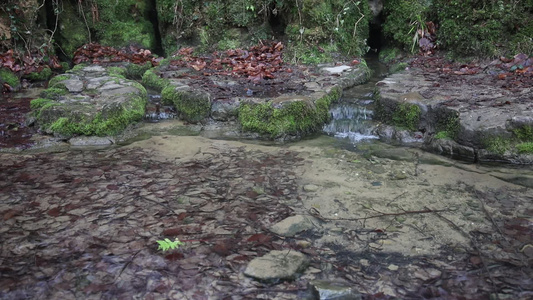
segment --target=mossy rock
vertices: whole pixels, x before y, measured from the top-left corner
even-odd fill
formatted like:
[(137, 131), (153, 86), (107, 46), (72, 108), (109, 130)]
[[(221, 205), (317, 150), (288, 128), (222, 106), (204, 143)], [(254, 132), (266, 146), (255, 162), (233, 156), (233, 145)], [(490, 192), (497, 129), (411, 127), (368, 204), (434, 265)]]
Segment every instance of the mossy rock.
[[(89, 104), (67, 105), (52, 102), (48, 102), (43, 106), (34, 111), (34, 115), (37, 119), (37, 123), (45, 132), (67, 138), (78, 135), (95, 136), (111, 136), (119, 133), (132, 123), (143, 119), (146, 99), (138, 95), (131, 95), (131, 99), (126, 103), (115, 103), (110, 105), (106, 105), (101, 112), (94, 113), (93, 105)], [(33, 103), (39, 99), (31, 101), (33, 106), (39, 105)]]
[(210, 115), (211, 101), (211, 97), (209, 93), (202, 91), (192, 89), (184, 85), (178, 85), (171, 83), (162, 89), (162, 99), (163, 103), (170, 103), (174, 105), (181, 118), (192, 123), (197, 123), (205, 119)]
[(153, 69), (148, 69), (142, 76), (142, 81), (143, 85), (149, 88), (153, 89), (157, 91), (162, 91), (170, 82), (169, 80), (165, 78), (161, 78), (156, 72), (160, 69), (158, 68), (151, 68)]
[(20, 85), (20, 81), (18, 77), (12, 72), (7, 69), (3, 68), (1, 69), (0, 70), (0, 84), (2, 84), (6, 83), (14, 89), (16, 90), (18, 89)]
[[(137, 82), (125, 79), (122, 75), (113, 73), (119, 70), (126, 71), (122, 68), (104, 68), (100, 66), (85, 66), (66, 74), (57, 76), (50, 81), (50, 87), (41, 93), (41, 98), (33, 100), (30, 105), (32, 111), (31, 115), (40, 129), (47, 133), (62, 137), (67, 139), (77, 135), (98, 136), (111, 136), (119, 133), (132, 123), (142, 120), (144, 116), (147, 99), (147, 90)], [(69, 92), (68, 85), (73, 92)], [(86, 86), (92, 86), (89, 90)]]
[(287, 136), (294, 136), (299, 137), (319, 131), (325, 123), (330, 120), (329, 108), (331, 104), (339, 99), (343, 90), (339, 87), (335, 87), (327, 94), (315, 100), (307, 99), (302, 99), (302, 97), (293, 97), (296, 99), (279, 103), (278, 101), (271, 101), (260, 103), (246, 102), (241, 104), (238, 111), (238, 118), (243, 130), (248, 131), (255, 132), (274, 139), (283, 138)]
[(32, 81), (43, 81), (47, 80), (51, 77), (53, 73), (51, 69), (50, 68), (46, 66), (41, 71), (33, 72), (32, 72), (27, 75), (23, 76), (24, 77), (29, 79)]

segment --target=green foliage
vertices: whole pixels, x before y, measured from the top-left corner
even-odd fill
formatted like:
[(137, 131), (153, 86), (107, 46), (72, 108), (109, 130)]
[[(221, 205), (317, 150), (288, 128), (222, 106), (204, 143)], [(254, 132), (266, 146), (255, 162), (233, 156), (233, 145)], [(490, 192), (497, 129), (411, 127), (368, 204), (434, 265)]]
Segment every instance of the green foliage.
[(381, 49), (379, 53), (379, 61), (380, 61), (385, 64), (388, 64), (392, 62), (397, 59), (401, 55), (401, 51), (399, 48), (391, 47), (386, 47), (388, 48)]
[(533, 154), (533, 142), (527, 142), (523, 143), (520, 143), (515, 146), (517, 150), (519, 153), (528, 154)]
[(2, 83), (4, 82), (8, 84), (12, 87), (15, 88), (19, 86), (19, 79), (15, 74), (10, 71), (6, 69), (0, 69), (0, 83)]
[(386, 16), (386, 20), (383, 26), (383, 30), (385, 35), (392, 39), (406, 51), (414, 52), (415, 49), (419, 49), (414, 44), (418, 41), (417, 36), (417, 29), (425, 29), (426, 16), (429, 10), (430, 1), (424, 0), (389, 0), (384, 7), (384, 9)]
[(409, 130), (414, 131), (418, 129), (418, 125), (420, 118), (421, 110), (419, 106), (415, 104), (401, 103), (397, 107), (392, 116), (392, 121), (394, 125), (405, 128)]
[(99, 17), (98, 21), (92, 17), (90, 7), (85, 11), (87, 20), (91, 20), (91, 27), (95, 29), (96, 36), (101, 44), (112, 46), (125, 46), (131, 43), (138, 43), (144, 48), (155, 48), (155, 37), (153, 25), (149, 20), (148, 12), (151, 8), (150, 1), (124, 0), (117, 0), (113, 1), (103, 0), (95, 0), (98, 8)]
[(293, 14), (293, 21), (287, 28), (286, 32), (290, 39), (294, 41), (299, 41), (307, 45), (312, 45), (333, 43), (342, 52), (349, 55), (361, 55), (367, 52), (366, 40), (368, 37), (369, 25), (369, 21), (372, 16), (367, 1), (353, 1), (331, 0), (326, 1), (318, 0), (305, 0), (295, 2), (292, 10)]
[[(533, 1), (498, 0), (494, 1), (464, 0), (434, 0), (433, 5), (439, 22), (438, 39), (439, 44), (449, 50), (456, 56), (485, 56), (514, 55), (514, 51), (531, 51), (533, 44), (532, 36), (533, 32)], [(524, 52), (530, 54), (532, 52)]]
[(58, 15), (59, 19), (59, 35), (57, 35), (57, 41), (60, 46), (60, 51), (70, 58), (72, 58), (75, 50), (84, 44), (89, 42), (89, 32), (85, 23), (79, 20), (84, 18), (78, 14), (78, 6), (74, 4), (78, 2), (68, 1), (63, 1), (62, 3), (63, 11)]
[(158, 250), (162, 250), (164, 252), (170, 250), (178, 249), (180, 245), (181, 246), (185, 244), (185, 243), (182, 242), (177, 238), (173, 241), (167, 238), (163, 239), (165, 240), (158, 240), (157, 242), (159, 245)]

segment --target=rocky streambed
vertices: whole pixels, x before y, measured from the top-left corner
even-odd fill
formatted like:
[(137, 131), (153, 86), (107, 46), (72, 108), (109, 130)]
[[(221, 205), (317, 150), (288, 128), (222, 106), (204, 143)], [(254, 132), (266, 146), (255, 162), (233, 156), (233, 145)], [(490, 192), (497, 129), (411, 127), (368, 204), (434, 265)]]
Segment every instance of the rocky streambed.
[[(1, 253), (0, 299), (112, 299), (116, 298), (185, 299), (329, 299), (334, 295), (343, 295), (344, 299), (433, 298), (457, 299), (487, 297), (528, 299), (531, 289), (531, 188), (521, 185), (532, 178), (531, 170), (514, 171), (463, 164), (412, 149), (394, 148), (378, 143), (360, 144), (358, 152), (346, 150), (335, 138), (324, 137), (283, 146), (265, 146), (187, 136), (175, 136), (168, 124), (149, 124), (163, 134), (121, 148), (98, 151), (75, 151), (41, 154), (0, 154)], [(157, 240), (178, 238), (185, 244), (165, 253), (158, 249)]]

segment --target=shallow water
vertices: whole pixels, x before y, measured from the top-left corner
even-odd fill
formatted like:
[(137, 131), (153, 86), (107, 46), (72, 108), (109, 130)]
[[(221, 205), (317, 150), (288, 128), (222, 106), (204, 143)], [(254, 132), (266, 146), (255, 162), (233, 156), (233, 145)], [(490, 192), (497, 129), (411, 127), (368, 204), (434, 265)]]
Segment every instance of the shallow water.
[[(414, 149), (383, 144), (370, 135), (372, 108), (372, 83), (346, 92), (341, 103), (331, 109), (336, 121), (325, 127), (326, 134), (287, 144), (250, 140), (240, 140), (200, 126), (187, 126), (179, 120), (160, 120), (139, 125), (134, 138), (112, 148), (63, 148), (55, 153), (22, 152), (17, 154), (0, 153), (0, 252), (0, 299), (95, 299), (132, 298), (221, 299), (225, 297), (240, 299), (300, 299), (309, 295), (307, 283), (318, 279), (344, 283), (367, 295), (383, 294), (403, 298), (419, 298), (438, 291), (442, 297), (451, 296), (471, 298), (496, 294), (526, 300), (533, 288), (529, 266), (533, 256), (533, 170), (529, 167), (468, 164)], [(305, 253), (310, 258), (310, 267), (293, 282), (281, 282), (273, 287), (242, 276), (243, 269), (250, 260), (271, 250), (287, 248)], [(267, 229), (290, 215), (313, 216), (313, 229), (283, 239)], [(181, 250), (167, 256), (157, 250), (156, 240), (174, 236), (187, 243)]]

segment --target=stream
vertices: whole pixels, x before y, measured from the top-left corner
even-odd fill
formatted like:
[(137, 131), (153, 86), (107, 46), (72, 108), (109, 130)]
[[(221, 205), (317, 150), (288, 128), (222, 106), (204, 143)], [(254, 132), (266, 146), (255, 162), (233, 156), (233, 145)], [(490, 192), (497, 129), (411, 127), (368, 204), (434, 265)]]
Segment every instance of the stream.
[[(260, 141), (230, 139), (199, 130), (173, 118), (172, 111), (154, 106), (151, 117), (138, 129), (143, 134), (121, 147), (92, 150), (81, 148), (46, 153), (22, 152), (18, 154), (0, 153), (0, 299), (317, 299), (312, 287), (318, 281), (324, 281), (350, 295), (359, 295), (366, 299), (390, 299), (394, 297), (409, 299), (527, 299), (533, 295), (531, 263), (533, 259), (533, 169), (524, 167), (469, 164), (410, 148), (382, 144), (372, 133), (372, 90), (383, 69), (373, 65), (378, 74), (368, 83), (345, 92), (342, 101), (331, 109), (333, 121), (324, 127), (324, 135), (282, 145)], [(284, 249), (302, 252), (308, 259), (308, 267), (292, 280), (261, 283), (243, 275), (248, 262), (271, 251)], [(269, 231), (273, 225), (294, 214), (308, 217), (313, 226), (284, 238)], [(163, 254), (156, 241), (165, 238), (178, 238), (186, 244), (179, 249)]]

